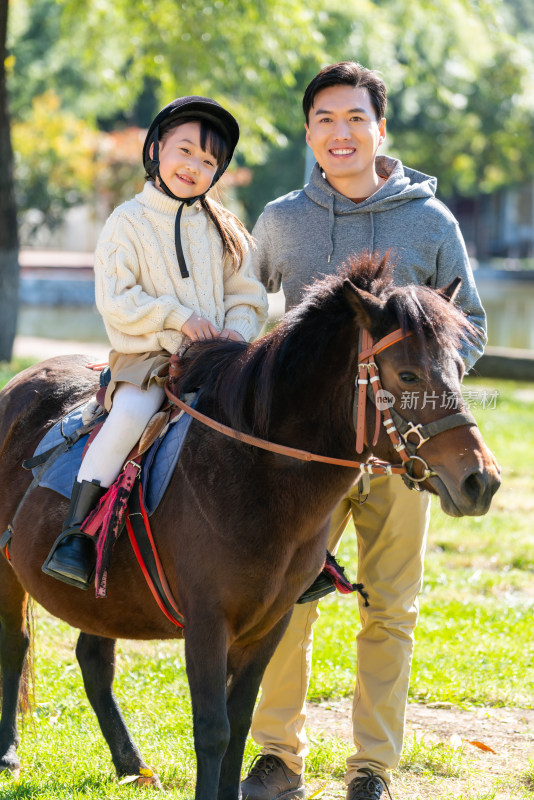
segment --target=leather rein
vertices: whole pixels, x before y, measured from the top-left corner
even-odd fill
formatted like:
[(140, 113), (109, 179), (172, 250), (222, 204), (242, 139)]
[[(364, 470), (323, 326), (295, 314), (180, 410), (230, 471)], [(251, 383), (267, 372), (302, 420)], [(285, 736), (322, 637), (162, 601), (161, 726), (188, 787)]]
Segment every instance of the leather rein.
[[(399, 454), (402, 463), (394, 464), (372, 457), (367, 461), (350, 460), (321, 455), (289, 446), (278, 444), (235, 430), (192, 408), (173, 392), (170, 384), (180, 376), (180, 358), (171, 356), (168, 379), (164, 387), (168, 400), (175, 406), (196, 420), (222, 434), (246, 444), (271, 452), (308, 462), (316, 462), (358, 469), (363, 473), (378, 475), (400, 474), (414, 484), (420, 483), (435, 475), (424, 459), (415, 454), (419, 447), (437, 433), (463, 425), (476, 425), (475, 419), (467, 412), (452, 414), (424, 425), (408, 422), (392, 409), (384, 408), (377, 400), (377, 394), (382, 389), (377, 365), (373, 358), (376, 354), (407, 337), (412, 334), (398, 329), (374, 343), (369, 333), (362, 329), (360, 336), (360, 347), (354, 409), (356, 436), (356, 453), (363, 452), (366, 435), (366, 413), (368, 388), (372, 386), (372, 395), (376, 408), (376, 421), (373, 446), (377, 444), (381, 421), (395, 449)], [(412, 471), (415, 460), (424, 466), (422, 477), (415, 477)], [(413, 433), (419, 438), (416, 443), (411, 442), (408, 438)]]

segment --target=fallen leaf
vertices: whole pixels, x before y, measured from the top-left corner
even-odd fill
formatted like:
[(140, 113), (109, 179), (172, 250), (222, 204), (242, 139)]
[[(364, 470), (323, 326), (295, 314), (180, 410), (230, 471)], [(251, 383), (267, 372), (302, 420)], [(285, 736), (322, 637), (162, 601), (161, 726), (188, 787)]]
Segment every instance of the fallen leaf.
[(161, 785), (159, 781), (160, 780), (153, 776), (138, 776), (137, 786), (151, 786), (157, 789), (161, 789)]
[(473, 745), (483, 751), (490, 752), (496, 754), (497, 754), (495, 750), (493, 750), (490, 746), (485, 744), (482, 742), (474, 740), (473, 741), (467, 740), (469, 744)]
[(152, 777), (153, 775), (153, 771), (149, 768), (140, 768), (139, 773), (142, 776), (148, 777)]

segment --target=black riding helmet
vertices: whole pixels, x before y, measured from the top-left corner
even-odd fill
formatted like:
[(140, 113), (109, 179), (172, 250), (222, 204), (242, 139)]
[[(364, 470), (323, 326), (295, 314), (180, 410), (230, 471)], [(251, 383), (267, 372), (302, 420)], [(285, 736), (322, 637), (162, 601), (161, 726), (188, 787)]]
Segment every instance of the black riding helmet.
[[(201, 122), (205, 121), (219, 133), (226, 143), (227, 151), (224, 163), (219, 165), (212, 181), (211, 187), (217, 182), (229, 165), (239, 138), (239, 127), (235, 118), (218, 103), (210, 98), (199, 96), (188, 96), (175, 99), (161, 110), (156, 116), (148, 129), (143, 148), (143, 164), (147, 174), (154, 182), (158, 177), (160, 186), (167, 195), (174, 199), (182, 201), (177, 213), (175, 225), (175, 242), (177, 257), (182, 277), (189, 277), (181, 243), (180, 224), (184, 204), (190, 205), (203, 198), (204, 194), (191, 198), (180, 198), (172, 192), (162, 179), (159, 170), (159, 144), (161, 135), (169, 125), (179, 118), (185, 122), (189, 120)], [(152, 158), (149, 151), (152, 143), (154, 143)]]

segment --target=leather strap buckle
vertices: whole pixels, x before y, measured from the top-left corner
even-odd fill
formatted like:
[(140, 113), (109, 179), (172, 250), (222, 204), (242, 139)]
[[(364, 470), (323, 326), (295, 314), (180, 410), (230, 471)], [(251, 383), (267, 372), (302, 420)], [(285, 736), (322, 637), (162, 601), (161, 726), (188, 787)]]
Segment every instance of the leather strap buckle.
[(410, 434), (414, 434), (419, 437), (419, 441), (417, 443), (411, 442), (410, 443), (415, 446), (416, 451), (423, 444), (428, 441), (430, 437), (425, 437), (422, 432), (424, 426), (420, 423), (415, 425), (411, 422), (407, 422), (408, 426), (407, 430), (403, 433), (404, 439), (407, 440)]

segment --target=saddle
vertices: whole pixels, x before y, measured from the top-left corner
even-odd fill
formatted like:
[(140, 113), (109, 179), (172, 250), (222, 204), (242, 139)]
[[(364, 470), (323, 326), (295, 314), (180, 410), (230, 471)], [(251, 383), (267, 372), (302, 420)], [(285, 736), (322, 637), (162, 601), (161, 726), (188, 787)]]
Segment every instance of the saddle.
[[(102, 406), (106, 377), (103, 371), (101, 378), (102, 385), (95, 397), (72, 409), (48, 431), (38, 444), (32, 458), (25, 461), (23, 466), (33, 471), (35, 485), (51, 489), (69, 499), (85, 451), (108, 415)], [(136, 457), (142, 457), (141, 481), (143, 489), (143, 498), (149, 517), (154, 513), (167, 487), (176, 464), (192, 420), (187, 414), (162, 407), (148, 423), (135, 450), (127, 458), (125, 463)], [(184, 398), (193, 408), (197, 402), (197, 395), (191, 394)]]
[[(126, 525), (131, 543), (147, 581), (162, 611), (176, 624), (182, 624), (182, 618), (165, 588), (166, 584), (150, 529), (149, 518), (154, 512), (165, 492), (180, 455), (192, 418), (178, 409), (173, 409), (164, 401), (162, 407), (149, 421), (137, 445), (127, 458), (118, 478), (105, 494), (97, 507), (84, 522), (81, 530), (95, 540), (97, 559), (95, 587), (97, 597), (105, 597), (108, 570), (115, 541)], [(94, 397), (69, 412), (50, 429), (39, 443), (32, 457), (23, 463), (23, 467), (32, 470), (34, 478), (20, 505), (35, 486), (51, 489), (69, 499), (85, 452), (107, 417), (103, 404), (110, 372), (107, 368), (101, 371), (99, 390)], [(196, 404), (197, 396), (193, 393), (185, 398), (192, 405)], [(13, 527), (12, 523), (6, 533), (12, 535)]]

